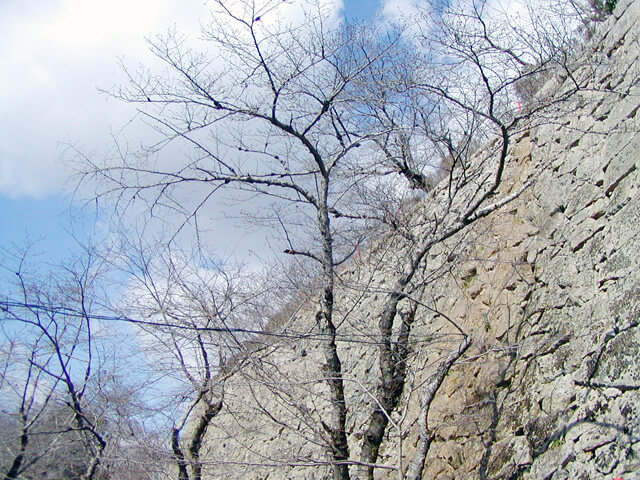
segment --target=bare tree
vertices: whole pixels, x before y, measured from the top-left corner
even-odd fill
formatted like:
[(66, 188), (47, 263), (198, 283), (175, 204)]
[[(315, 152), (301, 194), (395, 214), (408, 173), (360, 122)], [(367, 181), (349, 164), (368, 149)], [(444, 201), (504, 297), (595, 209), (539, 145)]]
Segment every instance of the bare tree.
[(243, 363), (238, 354), (249, 339), (261, 330), (260, 319), (256, 318), (256, 312), (262, 308), (262, 297), (267, 293), (257, 281), (249, 279), (240, 269), (222, 265), (218, 260), (205, 261), (201, 251), (188, 255), (161, 242), (152, 244), (146, 243), (139, 237), (122, 238), (123, 245), (115, 259), (111, 259), (125, 280), (123, 287), (126, 293), (108, 307), (117, 318), (128, 324), (136, 335), (154, 386), (145, 390), (148, 406), (155, 414), (158, 429), (166, 424), (164, 456), (171, 459), (167, 475), (178, 480), (199, 480), (203, 479), (204, 463), (201, 459), (203, 440), (211, 424), (224, 406), (226, 382)]
[[(179, 209), (194, 224), (205, 205), (219, 189), (235, 188), (239, 193), (255, 194), (278, 203), (276, 221), (282, 227), (287, 246), (285, 253), (311, 258), (320, 265), (322, 296), (315, 321), (322, 336), (326, 367), (325, 381), (331, 394), (330, 413), (323, 425), (329, 439), (327, 449), (332, 459), (334, 478), (348, 479), (349, 452), (345, 428), (347, 415), (341, 362), (335, 341), (336, 327), (333, 317), (336, 267), (347, 258), (355, 246), (348, 241), (336, 246), (336, 239), (343, 240), (346, 230), (336, 231), (332, 216), (346, 223), (350, 217), (340, 211), (346, 195), (355, 180), (342, 167), (364, 139), (345, 113), (346, 90), (372, 62), (386, 51), (359, 53), (361, 41), (355, 32), (338, 32), (330, 28), (320, 5), (298, 26), (266, 23), (277, 16), (283, 2), (267, 1), (259, 4), (248, 2), (215, 2), (219, 11), (204, 33), (211, 43), (218, 62), (214, 68), (207, 56), (188, 49), (177, 35), (156, 38), (150, 45), (154, 53), (169, 66), (173, 76), (169, 78), (130, 74), (131, 86), (113, 93), (119, 98), (140, 104), (141, 112), (164, 133), (163, 143), (181, 140), (194, 148), (195, 158), (165, 170), (145, 163), (133, 164), (129, 158), (121, 158), (119, 163), (98, 165), (86, 158), (85, 178), (106, 180), (106, 192), (115, 193), (121, 206), (139, 199), (147, 202), (152, 213), (164, 207)], [(201, 188), (199, 198), (188, 205), (176, 189), (189, 184)], [(301, 222), (308, 236), (301, 241), (288, 226)], [(213, 136), (213, 142), (205, 138), (204, 131)]]
[[(102, 412), (93, 405), (100, 388), (95, 382), (101, 363), (96, 357), (98, 350), (94, 344), (94, 323), (91, 319), (92, 291), (100, 267), (90, 261), (79, 268), (65, 266), (57, 277), (47, 278), (28, 270), (24, 257), (18, 257), (13, 273), (14, 286), (7, 285), (7, 295), (16, 293), (1, 301), (2, 319), (3, 370), (0, 382), (4, 397), (8, 403), (3, 410), (9, 417), (5, 420), (14, 425), (16, 438), (8, 442), (7, 449), (11, 454), (3, 468), (4, 479), (46, 477), (59, 471), (61, 476), (72, 475), (86, 480), (101, 478), (101, 465), (107, 442), (105, 437)], [(5, 272), (12, 267), (4, 264)], [(73, 473), (63, 471), (70, 468)]]
[(2, 277), (7, 297), (1, 300), (2, 356), (0, 387), (3, 394), (2, 424), (8, 426), (0, 438), (6, 450), (1, 458), (3, 478), (66, 478), (99, 479), (157, 478), (202, 479), (203, 465), (200, 459), (201, 442), (211, 422), (223, 406), (225, 379), (243, 364), (239, 360), (232, 369), (225, 366), (245, 340), (259, 331), (253, 324), (261, 290), (242, 284), (248, 282), (230, 268), (223, 270), (216, 263), (195, 268), (177, 252), (148, 248), (138, 243), (135, 247), (106, 253), (87, 252), (87, 256), (41, 275), (30, 269), (27, 255), (17, 257), (15, 266), (8, 260), (1, 265), (10, 278)]

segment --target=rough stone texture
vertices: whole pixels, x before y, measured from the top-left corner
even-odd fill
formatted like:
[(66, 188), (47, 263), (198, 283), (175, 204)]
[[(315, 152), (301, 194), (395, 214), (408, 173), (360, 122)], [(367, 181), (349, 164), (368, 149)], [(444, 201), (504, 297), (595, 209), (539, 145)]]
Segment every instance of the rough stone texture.
[[(423, 479), (534, 479), (538, 480), (640, 478), (640, 333), (638, 325), (640, 310), (640, 199), (638, 193), (638, 162), (640, 158), (640, 26), (640, 2), (620, 2), (613, 17), (602, 25), (582, 73), (594, 77), (591, 87), (515, 135), (503, 185), (512, 191), (532, 177), (536, 183), (512, 203), (431, 251), (421, 275), (420, 301), (459, 323), (473, 338), (473, 346), (450, 373), (431, 408), (429, 423), (438, 430), (423, 471)], [(284, 337), (256, 339), (252, 356), (239, 363), (239, 369), (226, 384), (225, 408), (208, 431), (203, 454), (210, 478), (328, 479), (320, 425), (327, 402), (318, 337), (313, 336), (314, 299), (307, 300), (288, 321), (272, 328)], [(399, 240), (388, 236), (362, 254), (363, 258), (340, 273), (338, 306), (339, 346), (345, 367), (351, 454), (356, 459), (378, 367), (375, 343), (375, 315), (410, 245), (399, 246)], [(420, 385), (437, 362), (457, 345), (455, 330), (431, 310), (419, 308), (409, 383), (394, 419), (401, 427), (404, 465), (408, 463), (415, 447)], [(381, 449), (379, 464), (397, 466), (399, 437), (392, 427)], [(393, 470), (378, 469), (377, 478), (396, 478)], [(562, 88), (557, 78), (544, 88)], [(310, 334), (302, 339), (292, 338), (299, 333)]]

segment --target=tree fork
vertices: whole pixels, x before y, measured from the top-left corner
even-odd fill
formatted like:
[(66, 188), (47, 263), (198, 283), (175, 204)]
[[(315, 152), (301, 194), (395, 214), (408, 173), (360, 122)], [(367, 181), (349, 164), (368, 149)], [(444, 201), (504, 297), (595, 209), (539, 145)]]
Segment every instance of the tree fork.
[(399, 301), (405, 297), (397, 294), (392, 294), (390, 303), (385, 310), (381, 319), (381, 323), (385, 329), (385, 337), (381, 343), (381, 353), (380, 364), (382, 375), (381, 382), (378, 388), (380, 396), (377, 407), (371, 414), (367, 423), (368, 427), (364, 435), (360, 461), (364, 464), (370, 464), (362, 467), (361, 475), (368, 480), (373, 480), (374, 466), (378, 458), (379, 450), (389, 423), (389, 416), (397, 407), (404, 389), (406, 378), (406, 361), (410, 351), (408, 343), (410, 331), (416, 314), (417, 304), (413, 304), (409, 312), (401, 315), (402, 323), (398, 338), (395, 343), (391, 343), (391, 333), (389, 326), (388, 316), (395, 317)]

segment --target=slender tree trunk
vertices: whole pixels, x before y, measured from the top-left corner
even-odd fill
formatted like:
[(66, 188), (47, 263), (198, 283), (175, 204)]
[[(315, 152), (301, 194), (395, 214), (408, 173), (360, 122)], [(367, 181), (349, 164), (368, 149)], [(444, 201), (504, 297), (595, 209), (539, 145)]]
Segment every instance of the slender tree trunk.
[(471, 341), (469, 337), (465, 337), (456, 349), (450, 353), (447, 357), (432, 374), (426, 382), (422, 393), (420, 413), (418, 421), (418, 427), (419, 439), (417, 448), (404, 480), (421, 480), (427, 454), (434, 436), (434, 432), (428, 427), (428, 415), (431, 404), (438, 390), (441, 386), (449, 371), (452, 366), (464, 353), (470, 345)]
[(194, 432), (189, 450), (192, 460), (192, 466), (193, 480), (202, 480), (202, 464), (200, 461), (200, 450), (202, 445), (202, 441), (205, 434), (214, 417), (219, 413), (222, 407), (222, 400), (208, 405), (207, 405), (206, 410), (200, 418), (197, 426)]
[(180, 431), (177, 427), (172, 430), (172, 436), (171, 441), (172, 449), (178, 468), (178, 480), (189, 480), (189, 477), (187, 467), (188, 463), (187, 462), (180, 446)]
[(6, 474), (4, 480), (13, 480), (18, 478), (22, 464), (24, 460), (25, 453), (29, 442), (29, 435), (27, 430), (25, 426), (22, 432), (20, 439), (20, 448), (19, 452), (15, 457), (10, 468), (9, 469)]
[(316, 317), (322, 337), (323, 352), (325, 357), (325, 379), (330, 389), (330, 415), (329, 423), (322, 423), (329, 436), (331, 444), (330, 449), (333, 462), (332, 469), (334, 480), (346, 480), (350, 478), (348, 465), (349, 453), (346, 431), (346, 423), (347, 409), (345, 400), (343, 374), (341, 362), (338, 354), (336, 340), (336, 328), (333, 322), (334, 294), (333, 242), (327, 205), (328, 182), (325, 178), (318, 210), (318, 224), (322, 240), (323, 249), (322, 256), (322, 290), (321, 307)]

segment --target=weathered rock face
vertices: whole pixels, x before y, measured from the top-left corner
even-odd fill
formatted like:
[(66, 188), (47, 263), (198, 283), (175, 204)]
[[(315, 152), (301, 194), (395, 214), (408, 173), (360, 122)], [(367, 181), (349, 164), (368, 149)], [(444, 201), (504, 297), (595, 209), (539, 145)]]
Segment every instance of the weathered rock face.
[[(430, 411), (429, 424), (436, 432), (423, 473), (423, 479), (640, 479), (640, 200), (637, 169), (640, 155), (640, 2), (619, 4), (614, 16), (604, 24), (583, 73), (593, 76), (592, 87), (533, 122), (515, 136), (507, 166), (503, 196), (534, 177), (535, 183), (514, 201), (432, 251), (421, 274), (423, 287), (413, 295), (420, 300), (408, 385), (382, 448), (379, 463), (395, 468), (400, 457), (406, 465), (415, 450), (421, 381), (460, 340), (444, 315), (470, 333), (474, 344), (449, 373)], [(208, 432), (202, 459), (208, 464), (208, 478), (327, 478), (321, 425), (326, 399), (319, 339), (312, 334), (314, 306), (310, 299), (278, 331), (283, 337), (256, 342), (253, 353), (227, 383), (224, 409)], [(341, 295), (337, 301), (350, 417), (348, 423), (352, 453), (357, 457), (378, 371), (374, 319), (381, 297), (397, 274), (396, 269), (409, 246), (397, 247), (399, 241), (391, 237), (383, 239), (340, 275)], [(377, 469), (376, 478), (397, 478), (394, 469)], [(300, 340), (293, 333), (311, 333)]]

